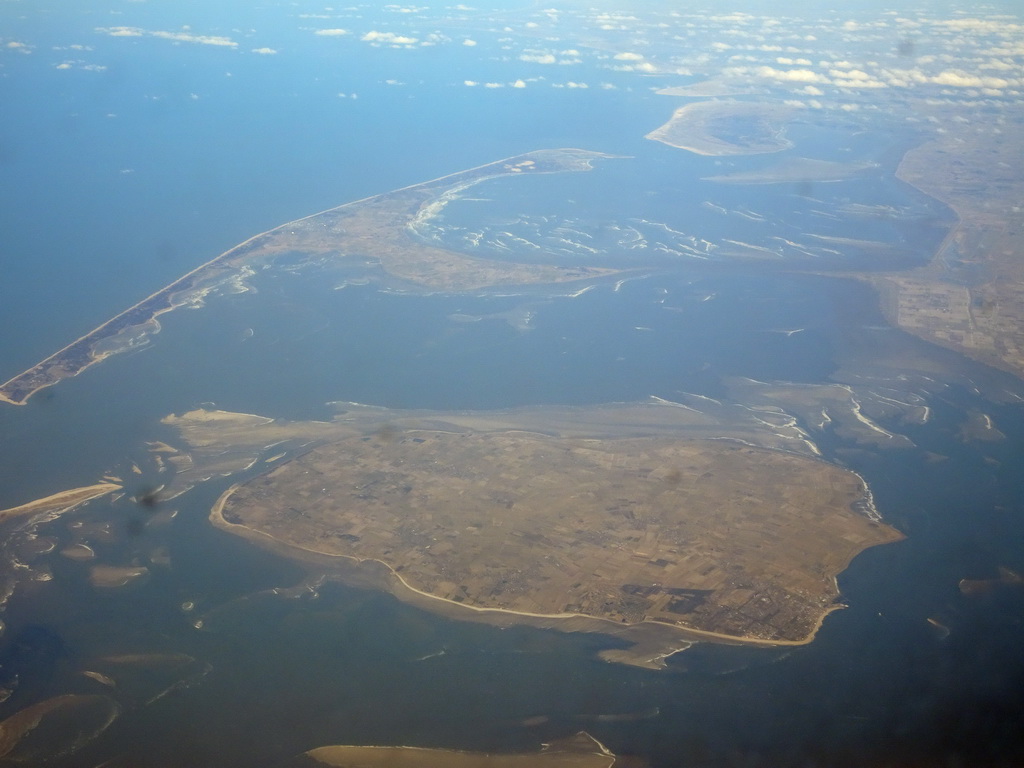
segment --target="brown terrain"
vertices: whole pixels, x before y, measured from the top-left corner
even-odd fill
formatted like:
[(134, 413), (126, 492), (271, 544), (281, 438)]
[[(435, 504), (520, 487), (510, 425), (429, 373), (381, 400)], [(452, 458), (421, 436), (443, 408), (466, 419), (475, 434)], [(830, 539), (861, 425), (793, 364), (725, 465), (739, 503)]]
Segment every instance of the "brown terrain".
[(666, 124), (647, 134), (645, 138), (703, 155), (719, 156), (757, 154), (777, 152), (793, 146), (783, 136), (785, 122), (792, 109), (776, 104), (730, 101), (702, 101), (679, 107)]
[(662, 646), (675, 629), (679, 638), (796, 645), (810, 640), (839, 597), (835, 578), (861, 550), (902, 538), (897, 531), (860, 513), (868, 492), (858, 475), (815, 459), (726, 441), (649, 438), (589, 439), (563, 438), (513, 430), (485, 432), (410, 429), (341, 439), (316, 448), (224, 493), (210, 516), (216, 525), (296, 556), (363, 564), (388, 571), (380, 583), (403, 600), (459, 618), (510, 623), (506, 618), (589, 619), (586, 631), (656, 625)]
[(327, 746), (310, 750), (289, 763), (289, 768), (312, 768), (325, 765), (340, 768), (526, 768), (534, 766), (541, 768), (610, 768), (617, 763), (614, 755), (587, 733), (581, 732), (575, 736), (548, 744), (539, 753), (499, 754), (401, 746)]
[(906, 153), (897, 176), (950, 206), (960, 219), (928, 266), (907, 272), (870, 278), (882, 295), (883, 307), (890, 321), (912, 334), (1019, 376), (1024, 376), (1024, 206), (1024, 177), (1021, 173), (1021, 159), (1024, 155), (1024, 116), (1019, 109), (1006, 117), (1016, 124), (1013, 130), (1006, 129), (999, 135), (975, 133), (973, 126), (957, 131), (949, 121), (949, 131)]

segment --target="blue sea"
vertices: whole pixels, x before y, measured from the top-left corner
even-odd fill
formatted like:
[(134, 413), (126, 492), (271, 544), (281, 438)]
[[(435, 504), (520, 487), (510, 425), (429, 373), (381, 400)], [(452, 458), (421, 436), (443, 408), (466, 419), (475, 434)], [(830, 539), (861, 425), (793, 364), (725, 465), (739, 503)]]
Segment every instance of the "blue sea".
[[(900, 156), (918, 137), (905, 125), (799, 124), (788, 134), (800, 156), (872, 166), (842, 183), (725, 185), (706, 177), (767, 168), (784, 155), (705, 158), (644, 139), (679, 103), (614, 70), (592, 73), (615, 88), (511, 88), (500, 26), (447, 31), (479, 42), (412, 49), (356, 45), (309, 32), (314, 23), (386, 28), (388, 11), (366, 6), (335, 22), (295, 21), (319, 5), (9, 3), (0, 11), (4, 40), (27, 41), (32, 51), (2, 50), (0, 108), (0, 380), (17, 374), (178, 277), (258, 232), (321, 210), (536, 149), (576, 147), (613, 155), (585, 173), (488, 180), (464, 192), (423, 235), (483, 258), (544, 261), (526, 241), (553, 252), (559, 238), (598, 244), (599, 255), (571, 246), (546, 261), (634, 269), (622, 276), (552, 287), (450, 294), (407, 291), (334, 273), (268, 270), (251, 279), (252, 292), (210, 296), (205, 307), (168, 313), (147, 346), (112, 358), (35, 395), (25, 407), (0, 407), (0, 508), (121, 473), (131, 495), (145, 495), (159, 480), (145, 443), (175, 438), (159, 419), (203, 406), (294, 420), (329, 418), (335, 400), (404, 409), (481, 410), (552, 404), (573, 406), (697, 395), (729, 401), (734, 380), (846, 385), (896, 398), (922, 397), (931, 411), (925, 424), (880, 414), (876, 422), (913, 440), (914, 448), (881, 450), (826, 429), (815, 437), (825, 457), (866, 477), (881, 515), (908, 538), (861, 554), (838, 581), (847, 609), (831, 614), (814, 643), (793, 650), (697, 645), (655, 672), (605, 664), (595, 654), (615, 641), (599, 636), (459, 624), (409, 608), (389, 596), (345, 586), (209, 527), (205, 515), (232, 478), (214, 478), (170, 504), (147, 509), (124, 499), (90, 505), (51, 522), (8, 532), (3, 553), (48, 579), (22, 578), (5, 606), (0, 644), (0, 720), (47, 698), (70, 693), (108, 696), (118, 704), (118, 719), (92, 741), (84, 719), (55, 725), (12, 757), (57, 766), (275, 766), (324, 744), (404, 745), (526, 753), (581, 730), (646, 765), (847, 765), (886, 762), (992, 764), (1021, 754), (1024, 592), (1011, 576), (1024, 568), (1021, 382), (888, 327), (871, 287), (842, 274), (924, 265), (954, 221), (947, 207), (892, 177)], [(807, 234), (882, 242), (887, 248), (781, 251), (766, 259), (695, 258), (680, 243), (812, 244)], [(105, 563), (169, 562), (123, 590), (92, 588), (84, 565), (57, 553), (85, 536)], [(232, 47), (96, 32), (113, 27), (182, 31), (245, 41)], [(971, 439), (964, 427), (972, 413), (985, 413), (1006, 438), (990, 442)], [(165, 655), (124, 671), (97, 660), (120, 654)], [(119, 681), (112, 689), (81, 673), (104, 669)], [(964, 594), (961, 579), (989, 580), (983, 594)], [(630, 228), (652, 246), (630, 251)], [(854, 214), (880, 204), (899, 215)]]

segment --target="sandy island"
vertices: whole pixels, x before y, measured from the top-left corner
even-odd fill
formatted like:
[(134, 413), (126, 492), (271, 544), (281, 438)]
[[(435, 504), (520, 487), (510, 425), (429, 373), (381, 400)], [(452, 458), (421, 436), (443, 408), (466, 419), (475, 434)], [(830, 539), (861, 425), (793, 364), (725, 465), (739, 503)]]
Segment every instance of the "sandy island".
[(452, 618), (506, 626), (520, 624), (613, 635), (632, 645), (601, 654), (607, 659), (656, 669), (665, 657), (697, 640), (790, 646), (811, 641), (826, 615), (841, 606), (835, 578), (864, 548), (901, 539), (899, 532), (860, 513), (868, 493), (860, 476), (817, 459), (725, 441), (640, 437), (605, 439), (568, 438), (518, 430), (390, 429), (385, 433), (356, 435), (330, 441), (223, 493), (210, 513), (215, 526), (287, 555), (332, 567), (345, 581), (387, 590), (403, 601)]
[(532, 766), (543, 768), (611, 768), (615, 762), (615, 755), (589, 734), (581, 732), (574, 737), (553, 742), (537, 753), (501, 754), (422, 748), (407, 746), (326, 746), (308, 751), (289, 764), (294, 767), (324, 765), (340, 768), (528, 768)]
[(701, 180), (730, 184), (778, 184), (821, 183), (842, 181), (874, 168), (878, 168), (875, 164), (864, 162), (838, 162), (799, 157), (790, 157), (774, 165), (757, 171), (734, 172), (705, 177)]

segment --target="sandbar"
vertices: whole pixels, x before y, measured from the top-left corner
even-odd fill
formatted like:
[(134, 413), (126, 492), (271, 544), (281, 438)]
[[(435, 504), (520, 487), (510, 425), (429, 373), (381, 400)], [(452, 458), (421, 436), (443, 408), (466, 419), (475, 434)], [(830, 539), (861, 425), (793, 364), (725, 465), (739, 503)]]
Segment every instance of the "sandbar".
[(148, 568), (141, 566), (133, 566), (121, 567), (105, 565), (95, 565), (90, 570), (90, 582), (95, 586), (101, 588), (116, 588), (124, 586), (148, 574)]
[(550, 744), (538, 753), (504, 754), (473, 752), (445, 749), (434, 749), (405, 746), (325, 746), (305, 752), (293, 765), (325, 765), (337, 768), (528, 768), (535, 765), (544, 768), (610, 768), (615, 762), (615, 755), (587, 733), (582, 732), (571, 738)]
[(0, 521), (15, 517), (41, 513), (64, 512), (86, 502), (121, 489), (120, 485), (108, 482), (101, 482), (93, 485), (70, 489), (14, 507), (0, 511)]
[(40, 701), (19, 711), (0, 722), (0, 757), (7, 763), (40, 765), (60, 756), (76, 751), (105, 730), (120, 713), (120, 708), (114, 700), (106, 696), (65, 694)]
[(728, 173), (706, 177), (702, 180), (730, 184), (819, 183), (836, 182), (848, 179), (864, 171), (878, 167), (871, 163), (847, 163), (808, 158), (791, 157), (762, 170)]
[(647, 134), (645, 138), (702, 155), (717, 156), (762, 154), (781, 151), (793, 145), (783, 137), (785, 122), (792, 110), (781, 105), (736, 101), (703, 101), (679, 107), (664, 125)]

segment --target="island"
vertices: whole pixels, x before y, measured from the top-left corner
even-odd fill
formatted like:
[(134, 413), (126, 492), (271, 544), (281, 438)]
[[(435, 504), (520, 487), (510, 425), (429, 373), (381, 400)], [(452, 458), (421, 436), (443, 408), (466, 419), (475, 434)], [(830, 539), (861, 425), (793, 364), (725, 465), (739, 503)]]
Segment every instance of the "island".
[(429, 244), (417, 235), (417, 229), (467, 188), (494, 177), (590, 170), (594, 160), (613, 156), (579, 149), (556, 149), (531, 152), (347, 204), (285, 224), (252, 237), (176, 280), (0, 386), (0, 401), (23, 406), (35, 392), (77, 374), (115, 353), (136, 347), (160, 328), (157, 317), (182, 306), (198, 306), (214, 290), (244, 290), (244, 280), (260, 267), (284, 256), (300, 261), (334, 259), (372, 265), (396, 281), (429, 290), (466, 291), (490, 286), (557, 283), (611, 274), (617, 270), (586, 266), (563, 267), (479, 259)]
[(547, 744), (541, 751), (533, 753), (507, 754), (471, 752), (456, 750), (423, 748), (404, 746), (351, 746), (343, 745), (319, 747), (304, 753), (289, 763), (289, 768), (313, 768), (317, 766), (331, 766), (335, 768), (525, 768), (535, 766), (542, 768), (612, 768), (616, 763), (616, 756), (585, 731), (574, 736)]
[[(762, 426), (762, 437), (738, 424), (726, 425), (696, 411), (663, 405), (578, 410), (545, 420), (527, 410), (501, 415), (404, 415), (377, 408), (338, 423), (313, 422), (305, 446), (282, 458), (278, 445), (304, 435), (303, 425), (194, 415), (166, 419), (198, 450), (194, 457), (179, 463), (202, 478), (214, 464), (224, 473), (231, 452), (210, 437), (227, 424), (235, 444), (258, 445), (257, 433), (278, 453), (259, 475), (234, 484), (219, 497), (209, 516), (215, 526), (282, 554), (324, 568), (349, 583), (388, 591), (404, 602), (453, 619), (507, 626), (518, 624), (615, 636), (629, 647), (602, 651), (604, 659), (650, 668), (663, 667), (665, 657), (698, 641), (777, 646), (809, 643), (827, 615), (841, 606), (836, 578), (863, 549), (901, 539), (901, 534), (878, 519), (861, 476), (812, 456), (774, 446), (804, 444)], [(239, 468), (257, 463), (241, 448), (235, 455)], [(663, 415), (661, 432), (641, 426)]]
[(714, 100), (692, 103), (678, 108), (664, 125), (647, 134), (645, 138), (702, 155), (719, 156), (771, 153), (790, 148), (793, 144), (783, 137), (785, 122), (792, 112), (791, 108), (778, 104), (728, 100)]
[(5, 764), (39, 765), (46, 764), (78, 751), (106, 730), (120, 714), (121, 708), (114, 699), (104, 695), (63, 694), (43, 700), (19, 710), (0, 722), (0, 756)]

